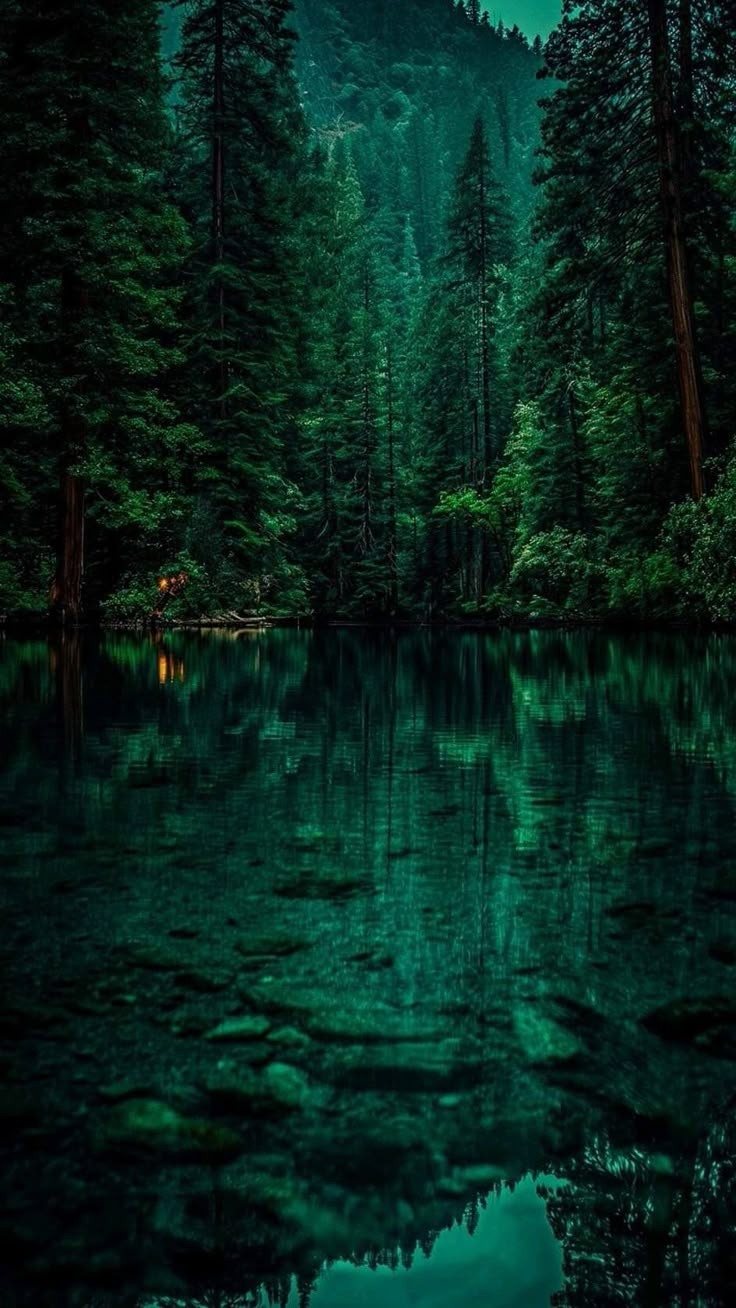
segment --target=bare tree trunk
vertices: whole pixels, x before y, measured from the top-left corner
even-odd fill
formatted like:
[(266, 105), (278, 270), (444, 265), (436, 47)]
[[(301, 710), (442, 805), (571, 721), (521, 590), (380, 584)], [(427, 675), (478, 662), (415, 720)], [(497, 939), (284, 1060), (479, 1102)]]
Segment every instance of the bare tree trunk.
[(389, 604), (391, 616), (395, 615), (398, 605), (397, 529), (396, 488), (394, 436), (395, 432), (394, 415), (394, 390), (393, 345), (390, 339), (387, 345), (387, 406), (389, 485), (388, 557), (389, 571)]
[(215, 9), (214, 85), (213, 98), (213, 189), (212, 194), (213, 252), (218, 271), (216, 282), (216, 299), (217, 325), (220, 355), (218, 369), (219, 405), (221, 418), (225, 416), (228, 373), (225, 345), (226, 324), (225, 319), (225, 288), (222, 268), (225, 254), (225, 185), (224, 130), (225, 101), (224, 94), (224, 10), (225, 0), (216, 0)]
[[(61, 422), (61, 453), (59, 479), (59, 515), (56, 568), (50, 595), (50, 612), (61, 625), (78, 624), (81, 618), (84, 563), (85, 494), (82, 480), (70, 470), (83, 458), (86, 436), (84, 422), (72, 396), (64, 400)], [(61, 350), (65, 369), (71, 377), (75, 373), (79, 327), (88, 310), (89, 292), (76, 270), (70, 267), (63, 271), (61, 289)], [(87, 119), (80, 116), (76, 131), (81, 143), (89, 135)]]
[(685, 234), (681, 145), (674, 105), (666, 0), (648, 0), (650, 40), (653, 75), (653, 113), (656, 132), (665, 243), (667, 252), (670, 300), (676, 349), (682, 415), (689, 460), (692, 499), (700, 500), (704, 493), (703, 456), (705, 418), (699, 373), (688, 252)]
[[(487, 182), (485, 167), (485, 139), (482, 135), (479, 163), (479, 210), (481, 266), (480, 271), (481, 351), (481, 377), (483, 416), (483, 467), (481, 479), (481, 489), (489, 484), (494, 456), (491, 423), (490, 382), (490, 332), (488, 294), (488, 213)], [(486, 593), (490, 571), (490, 544), (487, 531), (481, 528), (480, 553), (477, 594), (479, 604)]]
[(80, 478), (72, 475), (65, 466), (61, 471), (59, 505), (60, 514), (58, 540), (57, 567), (51, 593), (51, 606), (53, 615), (64, 625), (77, 625), (81, 618), (84, 557), (84, 528), (85, 522), (84, 499), (84, 487)]
[(568, 390), (568, 406), (571, 430), (573, 441), (573, 450), (575, 485), (576, 518), (578, 530), (582, 530), (584, 518), (584, 493), (580, 438), (576, 397), (574, 388), (571, 384)]
[(484, 464), (483, 479), (488, 477), (493, 459), (490, 407), (490, 352), (488, 298), (488, 220), (484, 149), (485, 141), (482, 137), (479, 164), (479, 207), (481, 268), (480, 273), (481, 343), (482, 392), (483, 414), (483, 458)]
[(364, 315), (362, 357), (362, 402), (363, 456), (362, 519), (360, 537), (361, 554), (366, 555), (372, 552), (374, 542), (373, 531), (373, 478), (374, 440), (374, 406), (373, 401), (370, 351), (371, 347), (370, 336), (371, 286), (367, 263), (363, 271), (363, 303)]

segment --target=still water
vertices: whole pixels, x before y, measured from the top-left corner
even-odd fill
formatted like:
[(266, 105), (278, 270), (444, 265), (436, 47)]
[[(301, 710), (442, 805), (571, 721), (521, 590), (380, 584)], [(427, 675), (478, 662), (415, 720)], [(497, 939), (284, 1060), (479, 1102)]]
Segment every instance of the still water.
[(54, 642), (5, 638), (0, 645), (2, 903), (0, 1301), (5, 1308), (231, 1308), (270, 1303), (296, 1308), (605, 1308), (609, 1305), (732, 1305), (736, 1297), (736, 640), (729, 637), (341, 632), (106, 634)]

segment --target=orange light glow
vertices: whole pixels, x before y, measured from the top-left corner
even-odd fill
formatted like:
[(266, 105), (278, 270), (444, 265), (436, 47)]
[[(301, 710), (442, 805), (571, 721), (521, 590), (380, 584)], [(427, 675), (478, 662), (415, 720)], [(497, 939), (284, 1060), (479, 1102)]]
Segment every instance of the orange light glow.
[(169, 580), (165, 577), (161, 577), (158, 582), (158, 588), (163, 591), (167, 590), (169, 585)]
[(171, 652), (165, 651), (158, 654), (158, 676), (159, 684), (163, 686), (177, 681), (181, 683), (185, 683), (185, 667), (183, 661), (172, 656)]

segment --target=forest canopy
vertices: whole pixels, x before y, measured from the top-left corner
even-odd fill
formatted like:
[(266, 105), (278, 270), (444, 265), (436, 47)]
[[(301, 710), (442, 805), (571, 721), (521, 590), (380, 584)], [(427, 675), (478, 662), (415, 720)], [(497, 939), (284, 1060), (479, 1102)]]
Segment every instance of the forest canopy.
[(568, 0), (547, 45), (493, 20), (474, 0), (179, 0), (162, 6), (154, 0), (0, 0), (0, 615), (125, 622), (250, 615), (323, 619), (654, 619), (731, 622), (736, 616), (736, 25), (731, 0)]

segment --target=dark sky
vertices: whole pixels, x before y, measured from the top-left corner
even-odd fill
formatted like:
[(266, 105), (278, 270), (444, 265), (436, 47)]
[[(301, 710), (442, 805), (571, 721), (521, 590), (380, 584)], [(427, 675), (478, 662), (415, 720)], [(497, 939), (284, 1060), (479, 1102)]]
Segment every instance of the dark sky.
[(545, 39), (558, 21), (561, 9), (561, 0), (485, 0), (485, 5), (493, 19), (502, 19), (505, 25), (513, 26), (515, 22), (530, 39), (539, 34)]

